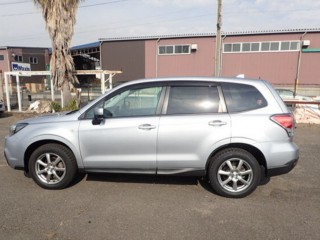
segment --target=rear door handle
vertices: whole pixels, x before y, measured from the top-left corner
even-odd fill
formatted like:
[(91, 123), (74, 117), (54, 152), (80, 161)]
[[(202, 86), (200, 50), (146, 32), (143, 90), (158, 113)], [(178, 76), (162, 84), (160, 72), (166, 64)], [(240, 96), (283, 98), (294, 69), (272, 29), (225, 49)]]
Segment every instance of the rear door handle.
[(208, 124), (211, 126), (220, 126), (227, 125), (227, 122), (222, 121), (218, 120), (213, 120), (215, 121), (210, 121)]
[(149, 124), (141, 124), (143, 125), (139, 125), (138, 128), (142, 130), (149, 130), (157, 128), (156, 127), (156, 126)]

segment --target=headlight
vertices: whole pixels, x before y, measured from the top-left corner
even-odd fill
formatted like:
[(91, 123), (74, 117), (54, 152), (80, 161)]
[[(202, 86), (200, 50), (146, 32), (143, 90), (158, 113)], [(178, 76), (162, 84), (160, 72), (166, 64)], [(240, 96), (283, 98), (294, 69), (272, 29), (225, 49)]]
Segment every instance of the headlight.
[(27, 123), (17, 123), (19, 124), (12, 125), (9, 130), (9, 134), (12, 135), (16, 134), (18, 132), (28, 125)]

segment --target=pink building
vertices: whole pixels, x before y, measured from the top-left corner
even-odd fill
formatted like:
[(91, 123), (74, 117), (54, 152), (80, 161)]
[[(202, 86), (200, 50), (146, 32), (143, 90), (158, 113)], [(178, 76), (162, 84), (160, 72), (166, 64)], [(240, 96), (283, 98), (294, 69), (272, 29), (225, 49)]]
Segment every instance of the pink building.
[[(223, 36), (222, 53), (222, 77), (232, 77), (242, 74), (249, 78), (260, 78), (265, 79), (276, 85), (287, 88), (292, 88), (297, 81), (300, 91), (306, 91), (311, 95), (320, 95), (320, 29), (303, 29), (295, 30), (262, 32), (228, 33)], [(164, 36), (136, 38), (101, 39), (101, 65), (103, 69), (110, 69), (123, 70), (123, 74), (117, 75), (114, 80), (121, 82), (139, 78), (181, 76), (215, 76), (216, 37), (212, 34), (196, 34), (190, 35)]]

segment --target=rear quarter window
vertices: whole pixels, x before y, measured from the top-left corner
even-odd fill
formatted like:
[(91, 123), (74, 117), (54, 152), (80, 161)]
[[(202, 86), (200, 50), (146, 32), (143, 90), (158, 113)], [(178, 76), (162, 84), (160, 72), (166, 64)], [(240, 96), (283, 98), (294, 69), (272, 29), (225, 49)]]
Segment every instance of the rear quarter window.
[(227, 108), (230, 113), (247, 111), (262, 108), (267, 106), (267, 101), (259, 91), (259, 90), (252, 86), (251, 85), (234, 83), (223, 83), (222, 88), (226, 102)]

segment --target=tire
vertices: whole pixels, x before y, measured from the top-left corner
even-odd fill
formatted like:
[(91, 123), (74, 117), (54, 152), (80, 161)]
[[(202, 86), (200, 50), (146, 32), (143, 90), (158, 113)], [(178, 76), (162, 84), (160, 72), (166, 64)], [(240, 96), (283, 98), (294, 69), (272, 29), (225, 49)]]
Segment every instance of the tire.
[(248, 152), (242, 149), (236, 148), (231, 148), (223, 150), (213, 157), (211, 162), (209, 166), (208, 172), (210, 184), (214, 191), (218, 194), (225, 197), (234, 198), (240, 198), (245, 197), (252, 193), (260, 183), (261, 174), (261, 170), (260, 166), (254, 156)]
[(43, 188), (48, 189), (62, 189), (68, 186), (72, 181), (74, 179), (77, 172), (77, 164), (74, 155), (71, 150), (64, 146), (59, 144), (45, 144), (36, 149), (32, 154), (29, 161), (29, 171), (31, 176), (36, 183)]

